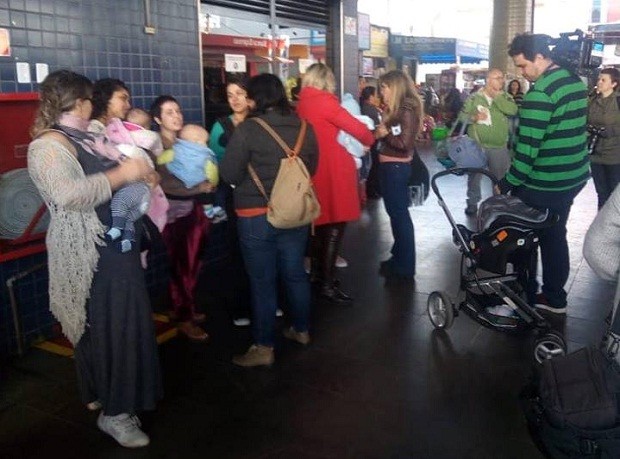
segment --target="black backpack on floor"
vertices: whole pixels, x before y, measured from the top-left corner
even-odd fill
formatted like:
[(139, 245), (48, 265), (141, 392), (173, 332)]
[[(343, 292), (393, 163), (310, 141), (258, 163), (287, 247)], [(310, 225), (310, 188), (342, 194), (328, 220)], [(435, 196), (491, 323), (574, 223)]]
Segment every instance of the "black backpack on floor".
[(553, 459), (620, 459), (620, 412), (618, 408), (620, 389), (620, 370), (614, 359), (598, 347), (587, 347), (567, 355), (545, 361), (535, 372), (534, 379), (522, 392), (521, 399), (530, 432), (539, 449)]

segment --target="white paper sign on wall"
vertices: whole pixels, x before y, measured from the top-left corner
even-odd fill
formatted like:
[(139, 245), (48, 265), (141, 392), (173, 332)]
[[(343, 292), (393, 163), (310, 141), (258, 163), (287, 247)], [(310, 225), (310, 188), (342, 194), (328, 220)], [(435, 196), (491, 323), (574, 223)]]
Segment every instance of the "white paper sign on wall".
[(311, 65), (315, 63), (315, 59), (306, 59), (300, 58), (298, 61), (299, 69), (299, 73), (302, 74), (306, 72), (307, 68)]
[(225, 54), (225, 70), (228, 72), (246, 72), (246, 56), (238, 54)]

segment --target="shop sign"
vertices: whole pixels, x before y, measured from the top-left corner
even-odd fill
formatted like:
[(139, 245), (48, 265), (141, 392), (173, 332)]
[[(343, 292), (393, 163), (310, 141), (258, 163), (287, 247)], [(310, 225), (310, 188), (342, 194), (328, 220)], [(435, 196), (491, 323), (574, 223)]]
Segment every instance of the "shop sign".
[(361, 13), (358, 13), (358, 48), (361, 50), (370, 50), (370, 15)]
[(271, 40), (260, 37), (239, 36), (233, 35), (228, 35), (210, 34), (202, 33), (202, 39), (203, 45), (209, 47), (219, 47), (255, 49), (262, 48), (266, 49), (270, 46)]
[(225, 54), (225, 71), (230, 72), (247, 72), (246, 61), (246, 56), (238, 54)]
[(430, 55), (455, 55), (456, 38), (419, 37), (396, 35), (390, 36), (390, 55), (395, 58), (405, 56), (415, 55), (420, 57)]
[(465, 56), (473, 58), (477, 58), (483, 60), (488, 60), (489, 56), (489, 49), (488, 45), (472, 42), (461, 40), (460, 39), (456, 41), (456, 54), (460, 56)]
[(389, 56), (388, 50), (390, 33), (389, 28), (372, 25), (370, 27), (370, 49), (363, 52), (363, 56), (370, 57), (385, 58)]

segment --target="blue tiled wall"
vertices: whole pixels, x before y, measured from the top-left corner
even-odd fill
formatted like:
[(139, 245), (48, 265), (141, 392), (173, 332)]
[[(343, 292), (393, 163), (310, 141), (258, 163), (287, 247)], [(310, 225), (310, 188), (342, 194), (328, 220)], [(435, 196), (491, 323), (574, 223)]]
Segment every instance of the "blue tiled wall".
[[(14, 282), (13, 288), (17, 302), (24, 340), (29, 343), (49, 334), (54, 320), (49, 312), (47, 291), (48, 283), (47, 268), (45, 267)], [(46, 261), (46, 254), (40, 254), (6, 262), (0, 264), (0, 356), (13, 353), (17, 350), (9, 294), (6, 283), (10, 278), (30, 269)]]
[(34, 63), (48, 63), (51, 71), (61, 68), (70, 68), (91, 78), (114, 77), (125, 81), (132, 90), (133, 104), (138, 107), (147, 108), (158, 94), (172, 94), (180, 100), (187, 121), (202, 123), (199, 37), (197, 20), (198, 14), (195, 0), (165, 0), (151, 1), (152, 24), (156, 29), (156, 35), (144, 34), (145, 16), (143, 0), (2, 0), (0, 4), (0, 27), (9, 29), (12, 46), (12, 57), (0, 57), (0, 92), (19, 92), (36, 91), (38, 84), (17, 84), (15, 62), (29, 62), (34, 80)]
[[(37, 91), (38, 84), (17, 84), (15, 62), (29, 62), (34, 82), (36, 63), (47, 63), (51, 71), (63, 68), (70, 68), (91, 78), (113, 77), (123, 79), (131, 89), (133, 106), (148, 108), (153, 99), (159, 94), (172, 94), (180, 101), (187, 122), (203, 123), (201, 95), (201, 73), (196, 0), (151, 0), (152, 25), (156, 28), (156, 35), (144, 34), (144, 0), (0, 0), (0, 27), (11, 31), (12, 57), (0, 57), (0, 92), (24, 92)], [(47, 275), (44, 269), (17, 282), (15, 290), (22, 314), (23, 327), (28, 342), (47, 334), (53, 321), (47, 307)], [(5, 283), (8, 278), (45, 260), (45, 255), (38, 255), (0, 264), (0, 355), (15, 352), (14, 334), (12, 329), (10, 305)]]

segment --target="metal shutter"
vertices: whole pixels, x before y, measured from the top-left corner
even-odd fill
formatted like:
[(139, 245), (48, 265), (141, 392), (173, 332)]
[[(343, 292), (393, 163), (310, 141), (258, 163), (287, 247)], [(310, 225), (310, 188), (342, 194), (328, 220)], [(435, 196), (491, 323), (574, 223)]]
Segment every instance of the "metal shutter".
[(310, 22), (324, 25), (328, 25), (329, 21), (329, 15), (328, 0), (276, 0), (276, 17), (286, 19), (305, 22)]
[[(303, 22), (307, 22), (324, 25), (328, 25), (329, 21), (329, 6), (330, 0), (275, 0), (276, 17), (279, 18)], [(270, 16), (270, 0), (203, 0), (202, 3), (227, 8)]]
[(245, 11), (270, 16), (270, 0), (209, 0), (207, 1), (202, 1), (202, 3), (216, 6), (229, 8), (241, 11)]

